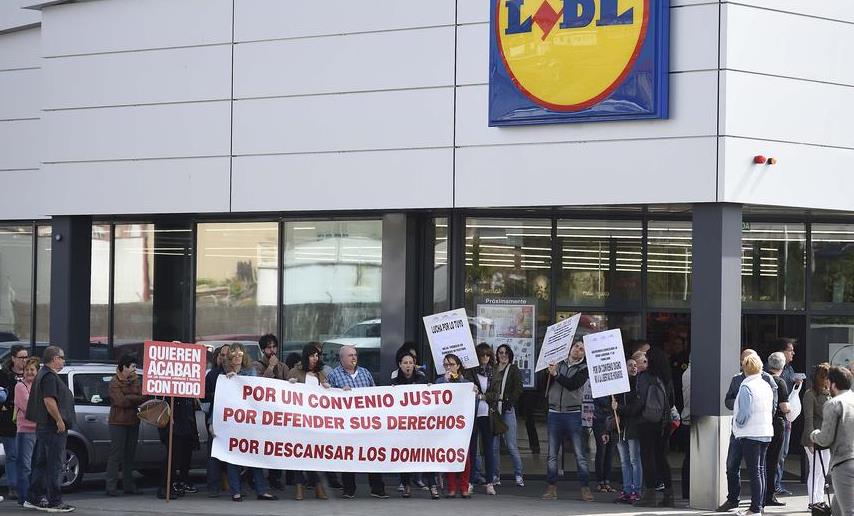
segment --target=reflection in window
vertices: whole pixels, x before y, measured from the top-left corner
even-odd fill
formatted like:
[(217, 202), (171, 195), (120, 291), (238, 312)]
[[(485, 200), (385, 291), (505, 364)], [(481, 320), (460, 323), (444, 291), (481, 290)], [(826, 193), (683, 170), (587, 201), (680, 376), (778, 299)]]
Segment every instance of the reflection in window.
[(813, 224), (812, 229), (813, 276), (812, 287), (812, 300), (816, 308), (854, 308), (854, 225)]
[(0, 341), (12, 341), (21, 340), (29, 343), (31, 336), (31, 307), (33, 243), (32, 226), (0, 226)]
[(560, 278), (558, 296), (558, 305), (578, 305), (599, 306), (627, 304), (639, 304), (641, 288), (642, 244), (642, 226), (640, 221), (602, 221), (560, 220), (558, 224), (558, 234), (561, 257)]
[(810, 325), (810, 343), (812, 362), (816, 363), (826, 360), (832, 364), (848, 368), (854, 360), (854, 316), (829, 316), (827, 317), (812, 317)]
[(283, 301), (284, 333), (281, 340), (284, 354), (300, 350), (305, 343), (314, 340), (323, 341), (324, 361), (336, 366), (338, 349), (345, 344), (357, 347), (360, 365), (376, 373), (380, 367), (380, 349), (382, 254), (382, 220), (346, 221), (313, 221), (284, 223), (283, 282)]
[(121, 354), (121, 347), (140, 343), (151, 339), (153, 328), (154, 232), (154, 224), (127, 224), (115, 226), (114, 315), (114, 354)]
[(651, 221), (648, 227), (648, 250), (647, 259), (649, 304), (653, 306), (682, 307), (690, 307), (692, 255), (692, 231), (690, 222), (665, 222)]
[(803, 224), (761, 224), (751, 223), (742, 231), (742, 299), (746, 308), (804, 309), (804, 292), (806, 245), (806, 232)]
[(433, 313), (439, 313), (450, 309), (450, 299), (448, 290), (450, 269), (449, 268), (449, 227), (447, 218), (436, 218), (434, 222), (435, 233), (434, 248), (433, 279)]
[[(109, 289), (110, 267), (110, 248), (111, 228), (109, 224), (99, 225), (94, 223), (92, 227), (91, 254), (90, 307), (90, 347), (106, 348), (108, 342), (109, 324)], [(94, 355), (107, 354), (103, 353), (90, 353), (90, 357)]]
[(221, 223), (199, 224), (197, 232), (196, 299), (196, 333), (201, 340), (220, 340), (244, 334), (246, 340), (257, 342), (259, 335), (276, 332), (277, 324), (276, 308), (278, 301), (278, 222), (259, 222), (255, 223)]
[(51, 237), (52, 231), (51, 226), (37, 226), (37, 249), (36, 316), (36, 341), (42, 343), (50, 343), (50, 307), (51, 285), (51, 246), (53, 241)]

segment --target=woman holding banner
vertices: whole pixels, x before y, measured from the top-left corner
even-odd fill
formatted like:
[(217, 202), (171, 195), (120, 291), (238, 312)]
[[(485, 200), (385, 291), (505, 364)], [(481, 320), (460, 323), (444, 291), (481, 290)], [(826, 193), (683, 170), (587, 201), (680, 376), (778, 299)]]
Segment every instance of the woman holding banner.
[[(473, 458), (471, 455), (473, 450), (470, 445), (468, 458), (465, 462), (465, 467), (463, 471), (455, 473), (446, 473), (447, 498), (454, 498), (459, 490), (462, 498), (470, 498), (469, 485), (470, 475)], [(444, 375), (437, 378), (437, 384), (448, 383), (470, 383), (469, 379), (463, 374), (462, 362), (458, 356), (454, 354), (446, 354), (443, 358), (443, 363)]]
[(487, 481), (485, 488), (487, 495), (496, 495), (493, 480), (495, 476), (494, 443), (494, 438), (490, 415), (494, 408), (497, 401), (497, 396), (492, 387), (494, 379), (494, 359), (492, 347), (486, 343), (481, 343), (476, 346), (476, 351), (479, 363), (477, 368), (467, 370), (466, 374), (469, 380), (474, 383), (477, 390), (476, 414), (470, 448), (470, 457), (474, 460), (473, 456), (477, 451), (477, 442), (480, 438), (482, 454), (485, 464), (485, 477)]
[(514, 362), (514, 354), (509, 345), (502, 344), (496, 349), (497, 363), (491, 396), (496, 399), (495, 410), (497, 414), (507, 426), (507, 431), (503, 434), (496, 436), (494, 440), (494, 453), (495, 475), (492, 483), (498, 484), (500, 480), (500, 443), (503, 436), (514, 467), (515, 484), (520, 487), (524, 487), (522, 462), (517, 443), (517, 421), (515, 408), (523, 391), (522, 376), (518, 367)]
[[(228, 379), (237, 376), (257, 376), (256, 370), (252, 367), (249, 357), (242, 345), (238, 343), (232, 343), (222, 365)], [(279, 498), (268, 492), (268, 486), (262, 470), (258, 468), (248, 468), (249, 472), (253, 477), (258, 500), (272, 501)], [(229, 487), (234, 502), (242, 502), (240, 475), (240, 466), (232, 464), (227, 464), (227, 471)]]
[[(293, 383), (301, 383), (326, 388), (330, 387), (326, 379), (326, 375), (323, 371), (324, 364), (320, 359), (319, 342), (310, 342), (302, 348), (301, 361), (296, 363), (289, 371), (288, 382)], [(324, 485), (315, 471), (304, 472), (299, 470), (294, 473), (295, 493), (294, 500), (304, 500), (306, 478), (315, 486), (315, 498), (324, 500), (328, 499)]]

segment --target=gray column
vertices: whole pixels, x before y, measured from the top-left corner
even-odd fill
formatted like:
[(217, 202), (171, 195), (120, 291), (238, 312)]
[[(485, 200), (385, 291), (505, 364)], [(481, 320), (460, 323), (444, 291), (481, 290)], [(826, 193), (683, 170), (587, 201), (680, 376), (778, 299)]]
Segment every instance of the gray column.
[(412, 236), (412, 223), (405, 213), (383, 215), (382, 240), (382, 273), (381, 302), (382, 324), (381, 331), (380, 370), (378, 383), (387, 384), (391, 373), (397, 366), (395, 359), (396, 351), (404, 341), (410, 340), (414, 341), (415, 329), (415, 314), (417, 303), (414, 281), (415, 275), (415, 247)]
[(699, 204), (693, 206), (691, 353), (691, 471), (690, 505), (694, 508), (712, 510), (725, 500), (727, 488), (725, 470), (732, 415), (724, 406), (724, 398), (731, 376), (738, 371), (741, 334), (741, 233), (742, 209), (740, 205), (724, 204)]
[(91, 218), (84, 216), (64, 216), (52, 218), (51, 269), (50, 331), (50, 344), (62, 347), (70, 359), (89, 359), (89, 323), (91, 264)]

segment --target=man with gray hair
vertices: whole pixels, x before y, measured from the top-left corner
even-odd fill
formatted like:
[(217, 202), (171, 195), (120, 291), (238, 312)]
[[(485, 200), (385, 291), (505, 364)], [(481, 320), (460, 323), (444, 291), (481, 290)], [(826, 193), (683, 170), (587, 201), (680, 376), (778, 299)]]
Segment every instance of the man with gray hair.
[[(338, 388), (348, 391), (354, 388), (362, 388), (375, 386), (374, 378), (368, 370), (358, 366), (358, 353), (354, 346), (345, 345), (339, 349), (339, 366), (332, 371), (326, 378), (331, 387)], [(381, 473), (368, 473), (371, 497), (384, 499), (388, 498), (385, 489)], [(351, 472), (342, 474), (343, 491), (342, 497), (348, 499), (354, 498), (355, 492), (355, 474)]]
[(774, 482), (777, 470), (776, 466), (780, 458), (783, 444), (784, 431), (786, 422), (786, 415), (790, 410), (788, 401), (789, 397), (788, 387), (781, 374), (787, 364), (786, 357), (783, 352), (776, 352), (769, 355), (767, 362), (767, 368), (777, 386), (777, 404), (772, 418), (773, 434), (772, 439), (768, 446), (765, 461), (766, 484), (767, 488), (765, 493), (764, 506), (785, 506), (785, 502), (778, 501), (775, 495)]
[(843, 367), (835, 366), (829, 370), (827, 379), (830, 393), (833, 397), (824, 404), (822, 427), (812, 432), (809, 437), (816, 445), (830, 449), (831, 458), (830, 473), (835, 495), (832, 510), (833, 516), (854, 516), (854, 394), (851, 390), (852, 386), (852, 373)]

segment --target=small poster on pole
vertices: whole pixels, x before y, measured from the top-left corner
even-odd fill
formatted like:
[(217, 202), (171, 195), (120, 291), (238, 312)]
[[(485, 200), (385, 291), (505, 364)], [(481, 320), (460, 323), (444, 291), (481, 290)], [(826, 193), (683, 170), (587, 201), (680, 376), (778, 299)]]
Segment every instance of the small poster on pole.
[(597, 398), (627, 392), (630, 388), (620, 329), (613, 329), (584, 336), (585, 352), (588, 365), (590, 383), (593, 397)]
[(464, 368), (478, 367), (478, 363), (474, 343), (465, 309), (462, 308), (422, 317), (425, 326), (437, 374), (442, 375), (445, 371), (442, 365), (443, 357), (447, 354), (452, 353), (459, 357)]
[(581, 317), (581, 312), (571, 317), (548, 327), (545, 335), (543, 344), (537, 361), (536, 372), (546, 369), (551, 363), (557, 363), (566, 359), (569, 355), (575, 334)]
[(204, 398), (204, 387), (206, 367), (206, 348), (202, 345), (175, 342), (145, 341), (144, 346), (144, 360), (142, 393), (146, 395), (195, 398)]

